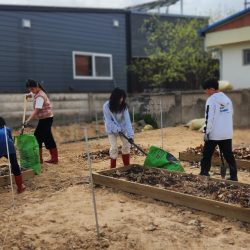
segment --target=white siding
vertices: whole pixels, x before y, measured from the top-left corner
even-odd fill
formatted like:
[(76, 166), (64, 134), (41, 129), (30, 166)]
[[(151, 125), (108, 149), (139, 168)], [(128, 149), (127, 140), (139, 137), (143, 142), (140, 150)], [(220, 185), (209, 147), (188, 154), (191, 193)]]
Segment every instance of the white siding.
[(216, 47), (228, 45), (237, 43), (241, 43), (250, 41), (250, 26), (246, 26), (246, 27), (237, 28), (228, 30), (225, 30), (213, 32), (209, 32), (206, 34), (205, 45), (207, 48), (211, 48)]
[(243, 49), (250, 49), (250, 40), (248, 43), (236, 44), (234, 44), (222, 47), (222, 58), (220, 68), (221, 66), (221, 79), (230, 81), (233, 85), (235, 89), (244, 88), (250, 88), (250, 65), (243, 65)]

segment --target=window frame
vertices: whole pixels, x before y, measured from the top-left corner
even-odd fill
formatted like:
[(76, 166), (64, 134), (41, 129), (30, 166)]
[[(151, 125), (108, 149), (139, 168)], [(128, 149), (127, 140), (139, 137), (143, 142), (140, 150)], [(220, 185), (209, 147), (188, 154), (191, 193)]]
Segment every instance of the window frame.
[(250, 55), (250, 48), (246, 48), (248, 49), (243, 49), (243, 54), (242, 52), (243, 56), (243, 66), (250, 66), (250, 59), (247, 63), (246, 58), (247, 58), (246, 53), (249, 53)]
[[(112, 54), (96, 53), (92, 52), (74, 51), (72, 52), (73, 70), (73, 79), (80, 80), (84, 79), (93, 80), (113, 80), (113, 67), (112, 58)], [(91, 56), (92, 60), (92, 76), (82, 76), (76, 75), (76, 67), (75, 57), (76, 55), (85, 56)], [(110, 76), (96, 76), (96, 62), (95, 58), (96, 56), (101, 57), (105, 57), (110, 59)]]

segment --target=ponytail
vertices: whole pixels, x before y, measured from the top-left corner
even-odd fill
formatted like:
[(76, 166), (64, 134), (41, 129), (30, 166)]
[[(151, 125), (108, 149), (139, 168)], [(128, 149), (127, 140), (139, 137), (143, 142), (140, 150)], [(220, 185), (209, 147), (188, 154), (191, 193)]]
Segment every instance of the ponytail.
[(42, 84), (38, 82), (38, 86), (42, 91), (46, 93), (46, 91), (42, 85), (40, 85)]

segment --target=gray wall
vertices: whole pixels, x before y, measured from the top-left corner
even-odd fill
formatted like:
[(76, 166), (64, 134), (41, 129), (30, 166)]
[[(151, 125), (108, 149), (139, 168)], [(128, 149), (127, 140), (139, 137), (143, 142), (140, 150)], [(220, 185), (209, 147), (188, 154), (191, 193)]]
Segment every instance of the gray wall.
[[(160, 101), (162, 105), (163, 115), (163, 127), (172, 126), (185, 123), (192, 119), (204, 117), (204, 112), (206, 97), (203, 92), (192, 91), (194, 92), (175, 92), (166, 94), (136, 95), (129, 96), (128, 100), (130, 112), (134, 109), (135, 113), (149, 113), (156, 118), (160, 125)], [(52, 101), (56, 124), (76, 123), (90, 120), (95, 118), (95, 114), (98, 114), (99, 119), (102, 119), (102, 106), (105, 101), (108, 100), (110, 94), (87, 93), (71, 94), (64, 94), (50, 94), (49, 96)], [(6, 119), (10, 127), (20, 126), (22, 120), (23, 106), (23, 95), (19, 94), (0, 94), (1, 111), (0, 115)], [(250, 89), (245, 89), (247, 90), (232, 91), (226, 94), (232, 99), (234, 107), (234, 126), (239, 127), (250, 127)], [(28, 112), (29, 114), (32, 109), (32, 103), (29, 103)]]
[[(54, 120), (55, 125), (64, 125), (74, 123), (87, 122), (95, 118), (96, 113), (101, 120), (102, 118), (102, 107), (104, 102), (109, 98), (110, 94), (78, 93), (70, 94), (68, 93), (60, 93), (56, 94), (48, 94), (53, 106)], [(24, 107), (24, 94), (0, 94), (0, 104), (1, 102), (0, 116), (4, 117), (8, 125), (13, 128), (21, 127)], [(30, 115), (33, 109), (33, 105), (32, 100), (27, 101), (26, 120), (29, 114)]]
[[(0, 6), (0, 92), (23, 92), (26, 78), (32, 78), (44, 81), (45, 88), (50, 92), (76, 92), (80, 91), (103, 92), (110, 92), (113, 88), (115, 84), (127, 90), (127, 78), (126, 67), (127, 61), (126, 46), (126, 13), (123, 11), (105, 11), (86, 9), (53, 8), (39, 7), (8, 7)], [(112, 54), (113, 58), (113, 64), (114, 80), (73, 80), (72, 51), (78, 51), (100, 53)], [(22, 28), (22, 19), (29, 19), (31, 22), (31, 28)], [(119, 20), (119, 27), (113, 27), (113, 20)]]
[[(184, 124), (193, 119), (198, 118), (203, 118), (204, 116), (205, 105), (207, 97), (204, 92), (198, 91), (188, 91), (186, 92), (175, 92), (167, 94), (161, 94), (141, 95), (139, 98), (135, 96), (130, 98), (130, 107), (134, 107), (136, 111), (141, 113), (144, 112), (151, 113), (156, 119), (160, 126), (160, 102), (162, 106), (163, 118), (163, 127), (176, 125), (180, 124)], [(250, 89), (246, 89), (244, 90), (237, 90), (226, 93), (231, 99), (233, 103), (234, 111), (234, 126), (239, 127), (250, 127)]]

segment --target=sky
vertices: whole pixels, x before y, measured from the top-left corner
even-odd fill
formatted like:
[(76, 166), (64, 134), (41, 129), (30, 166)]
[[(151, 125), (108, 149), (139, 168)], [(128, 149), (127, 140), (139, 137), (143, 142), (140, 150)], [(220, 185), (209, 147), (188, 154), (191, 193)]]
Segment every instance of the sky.
[[(6, 4), (29, 5), (56, 6), (84, 7), (103, 8), (122, 8), (147, 2), (151, 2), (153, 0), (0, 0), (0, 4)], [(217, 16), (224, 17), (237, 12), (244, 9), (244, 0), (183, 0), (184, 6), (183, 10), (185, 15), (201, 15), (206, 16), (213, 15)], [(176, 14), (180, 14), (180, 2), (169, 8), (169, 13)]]

